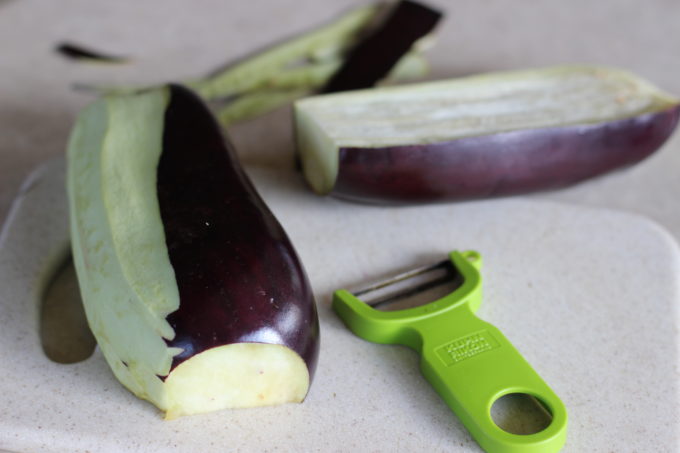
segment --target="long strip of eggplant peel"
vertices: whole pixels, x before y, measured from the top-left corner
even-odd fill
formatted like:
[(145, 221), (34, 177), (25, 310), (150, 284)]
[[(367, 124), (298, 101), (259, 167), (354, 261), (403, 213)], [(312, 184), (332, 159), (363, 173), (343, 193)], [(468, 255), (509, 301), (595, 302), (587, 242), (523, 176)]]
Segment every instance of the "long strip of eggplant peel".
[[(223, 127), (239, 122), (250, 120), (303, 97), (313, 95), (324, 86), (337, 68), (342, 64), (339, 60), (331, 63), (319, 63), (315, 66), (302, 69), (288, 71), (271, 80), (264, 86), (229, 100), (225, 105), (215, 109), (220, 123)], [(404, 56), (387, 77), (386, 82), (395, 81), (402, 82), (421, 78), (425, 76), (429, 70), (429, 66), (425, 57), (416, 53)]]
[(321, 50), (342, 43), (341, 48), (356, 40), (357, 35), (373, 20), (379, 8), (375, 4), (354, 9), (327, 25), (277, 45), (248, 58), (229, 66), (213, 76), (195, 81), (191, 81), (186, 84), (195, 91), (204, 99), (208, 101), (233, 95), (255, 88), (260, 84), (291, 65), (309, 59), (314, 55), (318, 56)]
[[(428, 22), (423, 30), (431, 30), (438, 19), (439, 13), (410, 1), (405, 0), (392, 7), (392, 14), (378, 26), (372, 27), (381, 14), (382, 8), (376, 4), (356, 8), (330, 23), (242, 59), (204, 78), (184, 82), (216, 110), (218, 118), (223, 126), (250, 119), (280, 107), (302, 97), (324, 91), (330, 82), (341, 71), (344, 79), (352, 70), (362, 74), (366, 71), (357, 64), (351, 64), (352, 54), (357, 49), (375, 48), (376, 34), (384, 42), (385, 30), (392, 30), (397, 22), (404, 23), (403, 11), (417, 7), (429, 13)], [(422, 31), (411, 36), (411, 47), (401, 42), (397, 53), (391, 51), (389, 59), (380, 59), (378, 72), (389, 74), (382, 81), (403, 81), (421, 78), (427, 74), (429, 67), (418, 43), (424, 39)], [(149, 88), (137, 86), (93, 87), (78, 85), (82, 89), (90, 89), (109, 94), (125, 94)], [(371, 35), (367, 30), (375, 30)], [(371, 79), (371, 85), (377, 81)], [(421, 20), (415, 16), (414, 21)]]

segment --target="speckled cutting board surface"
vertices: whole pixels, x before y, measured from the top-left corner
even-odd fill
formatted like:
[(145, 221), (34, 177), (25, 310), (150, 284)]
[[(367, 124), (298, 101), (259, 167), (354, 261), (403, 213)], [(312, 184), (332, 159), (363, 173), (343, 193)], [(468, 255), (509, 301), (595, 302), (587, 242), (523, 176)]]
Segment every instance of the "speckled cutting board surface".
[(307, 400), (302, 405), (227, 411), (163, 421), (155, 408), (131, 395), (116, 382), (98, 350), (85, 362), (69, 365), (54, 364), (43, 355), (38, 334), (39, 302), (46, 278), (68, 245), (63, 161), (59, 158), (38, 170), (25, 184), (0, 239), (0, 408), (0, 448), (20, 452), (96, 451), (101, 452), (322, 451), (480, 451), (465, 429), (419, 374), (417, 355), (406, 348), (371, 344), (351, 335), (329, 308), (333, 289), (359, 285), (410, 267), (440, 260), (451, 249), (476, 249), (484, 255), (484, 300), (478, 315), (499, 327), (565, 402), (571, 419), (565, 451), (676, 451), (680, 432), (677, 343), (680, 254), (672, 237), (654, 223), (635, 215), (545, 202), (509, 199), (485, 202), (405, 208), (385, 208), (356, 205), (311, 195), (294, 172), (249, 169), (254, 181), (290, 235), (306, 267), (318, 301), (322, 331), (322, 348), (316, 377)]

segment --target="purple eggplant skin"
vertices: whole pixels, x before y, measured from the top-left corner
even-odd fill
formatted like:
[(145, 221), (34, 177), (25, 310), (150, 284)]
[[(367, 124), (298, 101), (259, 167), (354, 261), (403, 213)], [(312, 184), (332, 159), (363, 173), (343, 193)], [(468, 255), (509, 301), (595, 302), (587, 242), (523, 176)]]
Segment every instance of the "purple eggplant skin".
[(432, 32), (442, 17), (443, 13), (423, 4), (408, 0), (402, 0), (393, 7), (389, 15), (380, 27), (361, 41), (351, 50), (344, 63), (340, 68), (331, 78), (320, 93), (329, 93), (366, 88), (370, 88), (387, 76), (389, 72), (406, 53), (410, 51), (415, 42)]
[(337, 197), (359, 202), (381, 204), (411, 204), (474, 199), (519, 194), (565, 187), (608, 172), (635, 164), (655, 152), (668, 138), (676, 127), (680, 113), (680, 104), (670, 108), (629, 118), (598, 123), (512, 131), (479, 136), (467, 137), (439, 143), (371, 148), (348, 147), (339, 149), (339, 169), (337, 179), (331, 194)]
[(211, 348), (234, 343), (256, 343), (281, 344), (297, 352), (306, 363), (311, 379), (316, 366), (319, 349), (319, 327), (315, 302), (306, 273), (286, 233), (255, 189), (240, 165), (230, 144), (226, 143), (215, 120), (197, 96), (184, 87), (170, 85), (171, 98), (165, 114), (162, 152), (157, 171), (157, 191), (170, 261), (174, 270), (180, 298), (180, 308), (166, 317), (175, 332), (175, 337), (167, 342), (168, 346), (182, 348), (183, 352), (173, 358), (172, 369), (191, 357)]

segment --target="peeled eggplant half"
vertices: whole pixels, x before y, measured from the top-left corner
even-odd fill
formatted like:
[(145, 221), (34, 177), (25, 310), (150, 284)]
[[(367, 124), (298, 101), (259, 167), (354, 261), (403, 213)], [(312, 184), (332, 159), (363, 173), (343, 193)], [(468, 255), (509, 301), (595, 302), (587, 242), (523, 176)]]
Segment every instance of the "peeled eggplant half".
[(388, 203), (414, 203), (487, 197), (563, 187), (638, 162), (658, 149), (675, 129), (680, 111), (679, 101), (632, 74), (617, 69), (592, 66), (561, 66), (524, 71), (492, 73), (472, 77), (311, 97), (296, 102), (294, 111), (297, 142), (305, 177), (314, 191), (363, 202)]
[(73, 254), (88, 321), (102, 351), (119, 382), (139, 397), (150, 401), (166, 413), (166, 418), (228, 408), (260, 406), (303, 401), (308, 391), (318, 356), (318, 322), (314, 300), (306, 274), (285, 232), (255, 190), (209, 112), (194, 94), (179, 86), (168, 86), (135, 94), (105, 97), (82, 111), (70, 140), (68, 152), (68, 186)]

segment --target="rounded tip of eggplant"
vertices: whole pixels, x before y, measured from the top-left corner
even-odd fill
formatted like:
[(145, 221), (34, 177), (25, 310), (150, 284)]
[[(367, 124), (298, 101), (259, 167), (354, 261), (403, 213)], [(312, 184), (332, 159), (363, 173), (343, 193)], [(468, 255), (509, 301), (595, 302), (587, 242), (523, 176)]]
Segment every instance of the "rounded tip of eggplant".
[(315, 368), (319, 339), (317, 310), (307, 275), (285, 231), (254, 188), (216, 122), (200, 98), (181, 85), (173, 84), (142, 92), (108, 96), (82, 114), (69, 148), (69, 189), (74, 257), (84, 302), (97, 321), (93, 331), (116, 377), (134, 394), (168, 410), (169, 417), (230, 407), (272, 404), (303, 400)]

